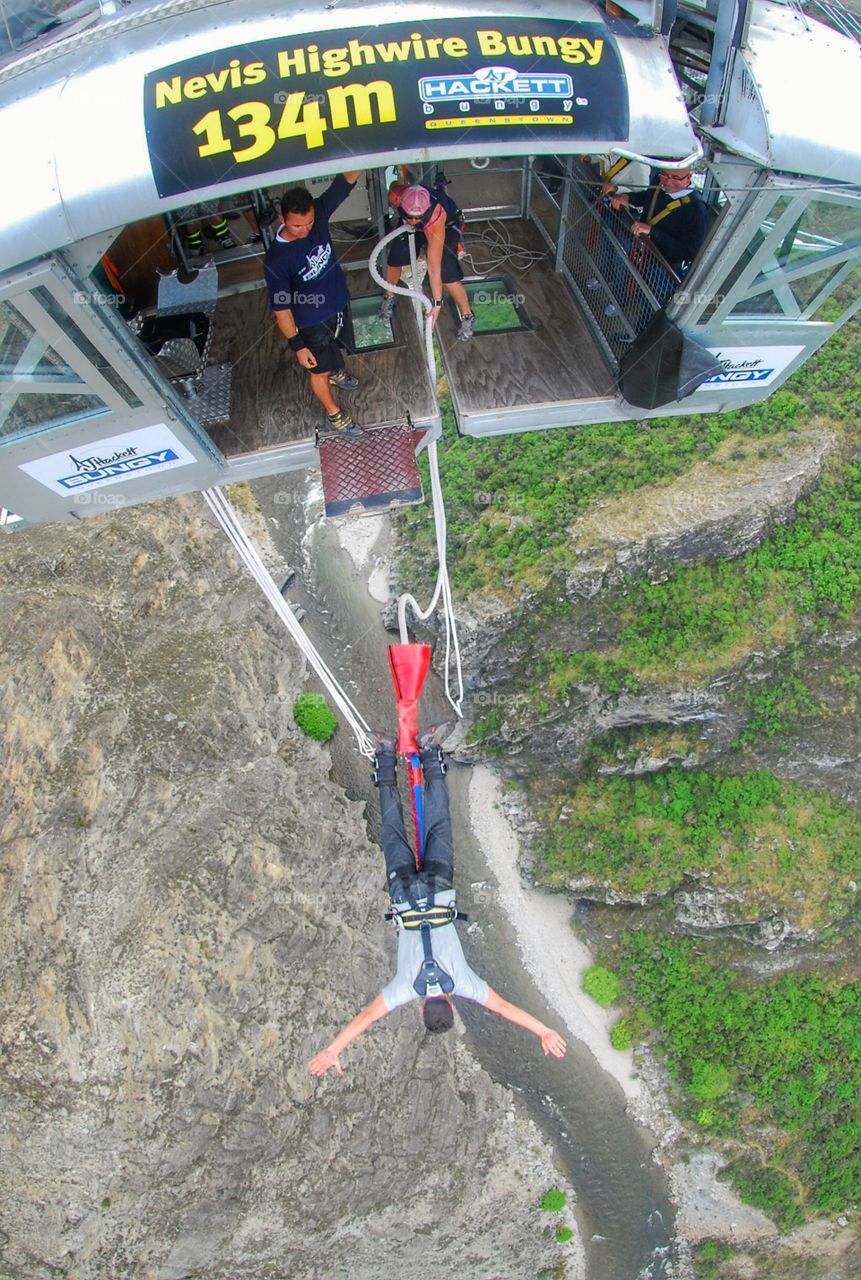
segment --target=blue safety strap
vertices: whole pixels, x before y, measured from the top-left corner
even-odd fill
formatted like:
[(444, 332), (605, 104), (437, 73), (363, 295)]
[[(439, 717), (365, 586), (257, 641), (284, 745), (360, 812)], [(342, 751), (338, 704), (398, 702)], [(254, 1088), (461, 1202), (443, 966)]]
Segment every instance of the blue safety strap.
[[(412, 785), (413, 802), (416, 819), (416, 827), (418, 847), (418, 853), (417, 866), (422, 867), (424, 860), (423, 801), (422, 786), (420, 780)], [(412, 752), (410, 758), (410, 765), (415, 770), (420, 769), (420, 758), (418, 753)]]
[(438, 966), (433, 955), (431, 944), (431, 925), (425, 922), (420, 929), (424, 956), (421, 972), (413, 985), (415, 989), (420, 996), (447, 994), (454, 990), (454, 982), (451, 976)]

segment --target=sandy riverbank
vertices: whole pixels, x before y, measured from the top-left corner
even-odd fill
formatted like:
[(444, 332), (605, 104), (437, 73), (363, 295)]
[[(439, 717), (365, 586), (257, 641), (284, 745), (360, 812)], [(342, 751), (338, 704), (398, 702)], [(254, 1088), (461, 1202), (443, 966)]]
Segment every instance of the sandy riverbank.
[(636, 1078), (632, 1052), (619, 1053), (610, 1045), (609, 1032), (619, 1012), (602, 1008), (581, 990), (582, 973), (594, 963), (588, 948), (577, 939), (570, 925), (571, 907), (563, 896), (534, 890), (523, 883), (519, 868), (519, 847), (517, 837), (503, 810), (501, 781), (489, 768), (479, 764), (473, 768), (469, 792), (471, 826), (494, 873), (505, 912), (516, 928), (523, 964), (573, 1036), (585, 1043), (604, 1071), (618, 1082), (628, 1098), (638, 1098), (642, 1092), (641, 1082)]
[(390, 598), (391, 564), (387, 556), (377, 551), (377, 545), (382, 533), (389, 528), (388, 517), (380, 515), (336, 522), (339, 543), (350, 557), (356, 570), (366, 575), (368, 591), (372, 599), (384, 605)]

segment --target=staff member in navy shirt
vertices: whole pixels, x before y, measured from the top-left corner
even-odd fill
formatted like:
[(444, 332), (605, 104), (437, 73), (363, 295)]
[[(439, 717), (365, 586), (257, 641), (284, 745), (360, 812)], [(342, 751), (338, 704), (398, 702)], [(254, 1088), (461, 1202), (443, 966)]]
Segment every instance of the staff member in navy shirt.
[(326, 191), (315, 199), (302, 186), (288, 190), (281, 199), (280, 228), (264, 259), (264, 274), (276, 322), (302, 367), (309, 372), (311, 389), (324, 408), (331, 429), (342, 436), (355, 437), (362, 431), (347, 411), (340, 410), (332, 395), (332, 386), (351, 391), (359, 387), (358, 379), (347, 372), (337, 338), (349, 300), (348, 287), (330, 238), (329, 218), (349, 195), (362, 171), (355, 171), (336, 177)]

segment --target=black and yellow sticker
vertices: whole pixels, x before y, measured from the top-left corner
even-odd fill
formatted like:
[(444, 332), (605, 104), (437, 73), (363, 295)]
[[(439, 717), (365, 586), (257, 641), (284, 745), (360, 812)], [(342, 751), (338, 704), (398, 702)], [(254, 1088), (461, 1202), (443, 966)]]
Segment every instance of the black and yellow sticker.
[(306, 169), (309, 163), (332, 161), (332, 168), (360, 168), (362, 157), (426, 146), (438, 132), (447, 144), (522, 139), (528, 151), (549, 143), (561, 152), (576, 150), (578, 140), (625, 142), (628, 135), (628, 103), (624, 73), (613, 37), (601, 24), (525, 18), (451, 18), (421, 24), (397, 23), (352, 29), (328, 31), (315, 36), (270, 39), (207, 53), (148, 74), (144, 86), (145, 127), (155, 183), (162, 198), (234, 181), (239, 177)]

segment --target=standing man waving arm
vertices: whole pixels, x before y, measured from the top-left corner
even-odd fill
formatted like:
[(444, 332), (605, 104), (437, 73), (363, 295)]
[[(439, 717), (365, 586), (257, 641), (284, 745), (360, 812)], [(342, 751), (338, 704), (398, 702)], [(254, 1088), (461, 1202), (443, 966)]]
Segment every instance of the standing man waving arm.
[(280, 227), (264, 261), (264, 274), (276, 323), (302, 368), (308, 372), (312, 391), (326, 413), (329, 429), (348, 438), (361, 433), (348, 412), (340, 409), (334, 398), (332, 388), (350, 391), (359, 388), (358, 380), (346, 371), (338, 337), (350, 299), (345, 276), (336, 257), (329, 231), (329, 219), (340, 204), (346, 200), (362, 171), (353, 171), (335, 178), (329, 188), (315, 200), (303, 186), (289, 189), (281, 199)]

